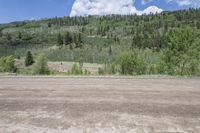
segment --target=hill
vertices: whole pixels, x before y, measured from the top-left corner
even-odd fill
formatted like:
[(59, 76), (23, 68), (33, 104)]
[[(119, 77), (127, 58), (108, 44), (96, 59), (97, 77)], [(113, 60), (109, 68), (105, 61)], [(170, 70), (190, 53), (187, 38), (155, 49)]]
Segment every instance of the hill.
[[(27, 51), (31, 51), (34, 55), (41, 52), (45, 53), (50, 61), (73, 61), (95, 63), (103, 63), (108, 65), (110, 73), (117, 71), (118, 68), (112, 67), (117, 62), (123, 74), (170, 74), (193, 75), (199, 74), (200, 50), (200, 9), (188, 9), (190, 10), (185, 10), (170, 12), (165, 12), (158, 14), (143, 15), (139, 16), (135, 15), (115, 15), (99, 16), (77, 17), (70, 17), (46, 19), (35, 21), (30, 21), (16, 22), (0, 25), (0, 56), (6, 56), (13, 55), (17, 58), (24, 57)], [(130, 60), (126, 62), (123, 62), (123, 57)], [(133, 64), (135, 65), (126, 65), (126, 63)]]

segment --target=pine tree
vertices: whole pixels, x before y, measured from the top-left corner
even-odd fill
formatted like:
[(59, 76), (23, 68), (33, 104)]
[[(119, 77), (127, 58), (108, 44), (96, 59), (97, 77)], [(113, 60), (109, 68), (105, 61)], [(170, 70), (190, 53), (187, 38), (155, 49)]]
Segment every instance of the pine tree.
[(4, 30), (2, 29), (0, 29), (0, 37), (4, 36), (3, 35), (2, 31)]
[(12, 38), (10, 34), (7, 34), (7, 40), (11, 41), (12, 39)]
[(18, 34), (18, 38), (21, 39), (22, 39), (22, 33), (20, 31)]
[(75, 34), (74, 39), (74, 41), (76, 45), (77, 49), (79, 47), (82, 47), (82, 43), (83, 43), (81, 34), (80, 33), (76, 36)]
[(82, 37), (80, 33), (78, 35), (78, 43), (82, 43)]
[(65, 45), (68, 45), (72, 43), (72, 38), (69, 32), (67, 32), (64, 38), (64, 41)]
[(197, 29), (200, 29), (200, 23), (199, 20), (196, 24)]
[(63, 45), (63, 39), (60, 33), (59, 33), (57, 37), (57, 42), (59, 46)]
[(110, 45), (109, 50), (109, 54), (111, 57), (112, 53), (112, 47)]
[(48, 27), (51, 28), (52, 25), (49, 21), (48, 23)]
[(34, 62), (32, 54), (29, 50), (26, 55), (25, 64), (25, 66), (31, 66)]

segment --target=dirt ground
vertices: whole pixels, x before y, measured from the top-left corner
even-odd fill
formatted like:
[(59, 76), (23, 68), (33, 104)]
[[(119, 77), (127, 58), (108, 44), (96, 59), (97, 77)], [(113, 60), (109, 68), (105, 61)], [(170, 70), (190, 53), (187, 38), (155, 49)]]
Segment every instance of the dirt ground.
[(98, 77), (15, 77), (0, 77), (0, 133), (200, 133), (200, 78), (148, 78)]
[[(67, 72), (71, 70), (73, 65), (75, 64), (79, 65), (79, 63), (77, 62), (48, 62), (48, 67), (52, 70), (54, 70), (60, 72)], [(82, 69), (84, 70), (82, 71), (86, 70), (92, 74), (93, 75), (94, 75), (98, 74), (98, 70), (99, 68), (103, 68), (103, 64), (87, 63), (83, 63)], [(25, 68), (24, 59), (19, 59), (21, 60), (16, 60), (16, 66), (19, 68)]]
[[(80, 64), (76, 62), (48, 62), (48, 67), (53, 70), (55, 70), (61, 72), (69, 72), (67, 71), (71, 70), (72, 66), (75, 64)], [(98, 74), (98, 70), (99, 68), (103, 68), (103, 65), (101, 64), (95, 64), (87, 63), (83, 63), (83, 65), (82, 69), (85, 70), (89, 71), (92, 75), (93, 73), (93, 75)]]

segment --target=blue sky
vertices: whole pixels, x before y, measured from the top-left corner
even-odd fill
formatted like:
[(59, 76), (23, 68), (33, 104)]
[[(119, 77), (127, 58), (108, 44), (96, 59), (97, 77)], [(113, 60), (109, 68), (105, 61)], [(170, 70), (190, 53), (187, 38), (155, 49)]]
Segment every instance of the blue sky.
[[(90, 1), (88, 0), (76, 0), (76, 2), (73, 1), (75, 0), (0, 0), (0, 23), (4, 23), (16, 21), (27, 20), (35, 19), (48, 18), (58, 16), (69, 16), (71, 12), (74, 3), (77, 6), (74, 6), (73, 11), (76, 11), (76, 15), (80, 15), (83, 10), (86, 14), (92, 13), (87, 11), (87, 7), (83, 9), (83, 6), (79, 7), (80, 3), (81, 2), (86, 1)], [(186, 8), (199, 6), (200, 2), (200, 0), (192, 0), (195, 2), (193, 3), (187, 3), (188, 1), (191, 2), (190, 0), (134, 0), (132, 4), (135, 9), (142, 11), (151, 6), (155, 6), (163, 10), (173, 10), (184, 9)], [(113, 0), (112, 0), (106, 0), (110, 2), (111, 6)], [(104, 0), (96, 0), (102, 3)], [(126, 1), (130, 3), (130, 0), (122, 0), (126, 2)], [(118, 3), (116, 2), (121, 0), (116, 0), (115, 3)]]
[(36, 19), (53, 17), (58, 16), (65, 16), (70, 14), (71, 9), (73, 2), (73, 0), (0, 0), (0, 23), (12, 22), (13, 21), (25, 20)]

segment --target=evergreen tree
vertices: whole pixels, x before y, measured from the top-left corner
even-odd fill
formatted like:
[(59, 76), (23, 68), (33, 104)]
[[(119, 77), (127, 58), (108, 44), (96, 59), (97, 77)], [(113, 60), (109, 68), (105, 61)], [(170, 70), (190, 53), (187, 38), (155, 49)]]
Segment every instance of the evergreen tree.
[(12, 38), (10, 34), (7, 34), (7, 40), (10, 41), (12, 40)]
[(112, 53), (112, 47), (110, 45), (109, 50), (109, 54), (111, 57)]
[(82, 37), (80, 32), (78, 35), (78, 43), (80, 43), (81, 45), (82, 41)]
[(72, 51), (73, 47), (72, 44), (70, 44), (70, 48)]
[(63, 44), (63, 39), (60, 33), (59, 33), (57, 37), (57, 42), (58, 46), (64, 45)]
[(200, 29), (200, 23), (199, 20), (196, 24), (197, 29)]
[(25, 66), (31, 66), (34, 62), (32, 54), (29, 50), (26, 55), (25, 64)]
[(81, 33), (79, 33), (79, 34), (74, 36), (74, 40), (76, 45), (76, 48), (81, 47), (82, 47), (82, 42), (83, 44)]
[(18, 34), (18, 38), (21, 39), (22, 39), (22, 33), (20, 31)]
[(133, 50), (136, 46), (136, 45), (137, 41), (136, 43), (136, 39), (137, 38), (133, 37), (131, 45), (131, 50)]
[(69, 32), (68, 31), (65, 35), (64, 40), (65, 45), (68, 45), (72, 43), (72, 38)]
[(0, 37), (4, 36), (3, 35), (2, 31), (4, 30), (2, 29), (0, 29)]
[(48, 23), (48, 27), (51, 28), (52, 25), (49, 21)]
[(77, 41), (77, 37), (74, 33), (73, 38), (73, 43), (75, 43), (76, 45)]

